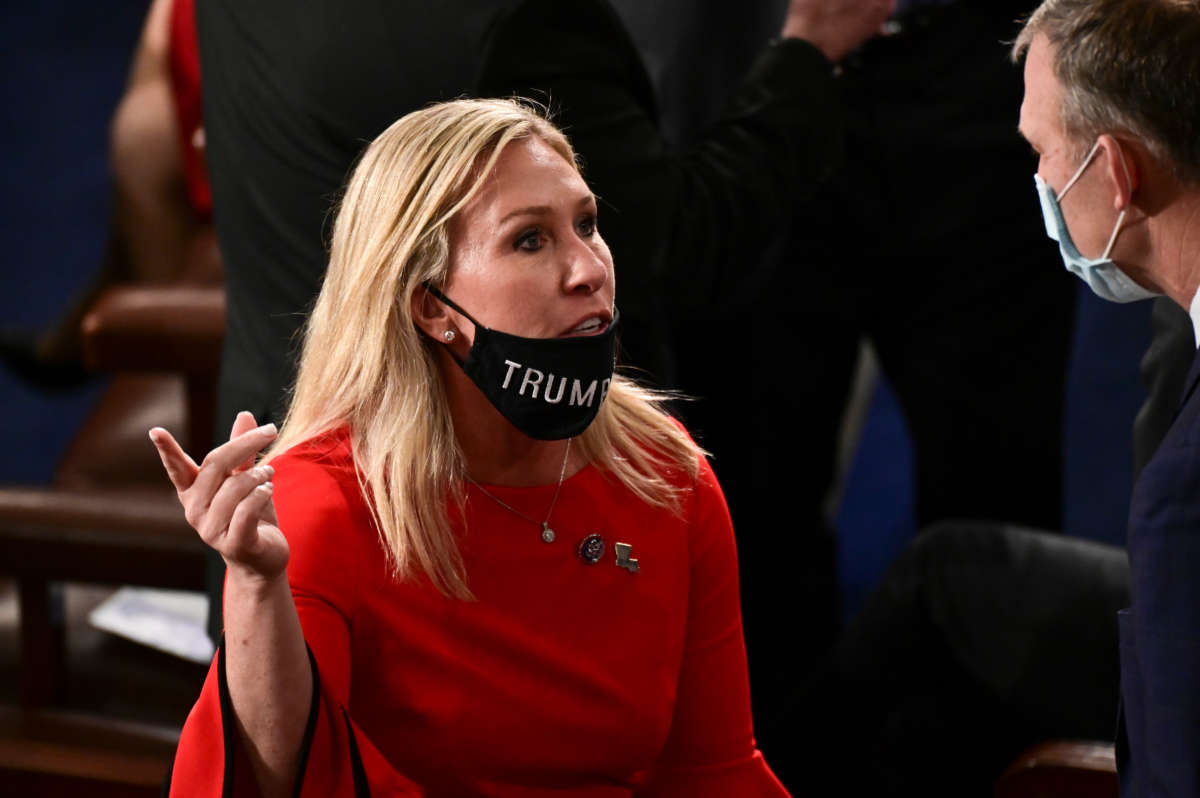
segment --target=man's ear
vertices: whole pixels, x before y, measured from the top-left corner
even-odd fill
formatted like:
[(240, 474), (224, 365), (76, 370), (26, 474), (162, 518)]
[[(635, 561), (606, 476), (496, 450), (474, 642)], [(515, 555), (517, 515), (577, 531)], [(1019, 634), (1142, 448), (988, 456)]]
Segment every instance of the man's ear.
[(1104, 134), (1099, 137), (1099, 156), (1113, 194), (1113, 206), (1116, 211), (1126, 210), (1130, 207), (1133, 194), (1139, 186), (1140, 172), (1133, 148), (1110, 135)]
[(415, 324), (427, 335), (437, 341), (443, 340), (444, 332), (452, 326), (443, 303), (439, 302), (422, 284), (416, 288), (410, 298), (410, 309)]

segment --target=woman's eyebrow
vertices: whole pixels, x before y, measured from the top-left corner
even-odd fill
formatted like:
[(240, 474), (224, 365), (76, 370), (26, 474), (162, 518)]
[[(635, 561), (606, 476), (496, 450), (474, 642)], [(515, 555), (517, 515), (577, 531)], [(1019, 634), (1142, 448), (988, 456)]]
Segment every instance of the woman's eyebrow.
[[(516, 209), (504, 215), (497, 224), (497, 226), (502, 225), (510, 219), (515, 217), (524, 216), (541, 216), (548, 215), (553, 212), (553, 207), (546, 205), (536, 205)], [(576, 204), (579, 208), (591, 205), (596, 201), (594, 195), (590, 194), (581, 195)]]
[(549, 214), (552, 210), (550, 206), (542, 205), (537, 206), (530, 206), (514, 210), (510, 212), (500, 219), (499, 224), (503, 224), (510, 219), (514, 217), (528, 215), (536, 216)]

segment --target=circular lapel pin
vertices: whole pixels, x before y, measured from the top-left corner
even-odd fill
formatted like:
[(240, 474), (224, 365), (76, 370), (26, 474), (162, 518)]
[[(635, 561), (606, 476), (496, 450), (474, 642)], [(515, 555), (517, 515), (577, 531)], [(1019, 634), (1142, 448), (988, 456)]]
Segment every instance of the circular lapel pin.
[(602, 536), (594, 533), (587, 536), (581, 540), (577, 548), (577, 554), (585, 563), (592, 564), (598, 563), (605, 553), (606, 545)]

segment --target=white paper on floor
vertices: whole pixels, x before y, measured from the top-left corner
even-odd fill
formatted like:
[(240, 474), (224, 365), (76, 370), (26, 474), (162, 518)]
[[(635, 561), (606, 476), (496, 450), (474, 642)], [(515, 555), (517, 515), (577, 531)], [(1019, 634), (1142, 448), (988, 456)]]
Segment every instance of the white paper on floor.
[(206, 632), (207, 597), (199, 592), (127, 587), (120, 589), (90, 612), (88, 621), (95, 627), (200, 664), (209, 663), (215, 650)]

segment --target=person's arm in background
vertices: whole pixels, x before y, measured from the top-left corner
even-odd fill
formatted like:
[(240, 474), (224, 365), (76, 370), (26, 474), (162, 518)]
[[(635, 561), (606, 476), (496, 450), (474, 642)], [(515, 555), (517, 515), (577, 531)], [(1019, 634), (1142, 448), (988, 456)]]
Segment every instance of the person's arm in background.
[(660, 297), (669, 297), (672, 309), (713, 307), (728, 299), (732, 285), (756, 280), (755, 268), (791, 220), (794, 199), (813, 192), (837, 168), (843, 156), (842, 118), (832, 64), (876, 33), (892, 8), (888, 0), (792, 1), (779, 40), (765, 50), (719, 121), (687, 152), (674, 153), (663, 138), (648, 77), (626, 30), (612, 8), (600, 0), (565, 4), (549, 0), (526, 0), (495, 27), (478, 86), (481, 96), (522, 95), (548, 102), (582, 159), (585, 176), (601, 201), (600, 225), (619, 265), (622, 309), (631, 317), (655, 318)]
[(221, 265), (210, 223), (211, 206), (203, 164), (203, 136), (199, 134), (199, 78), (191, 0), (154, 0), (148, 13), (130, 71), (127, 87), (114, 113), (109, 136), (115, 196), (113, 218), (115, 280), (155, 283), (182, 281), (209, 284), (220, 282)]
[(112, 209), (105, 252), (98, 268), (49, 329), (35, 335), (7, 331), (0, 335), (0, 359), (19, 376), (35, 386), (54, 389), (68, 388), (88, 380), (89, 372), (83, 367), (80, 324), (101, 294), (115, 285), (128, 282), (155, 284), (183, 281), (208, 285), (219, 284), (223, 270), (209, 219), (210, 204), (198, 209), (189, 196), (190, 187), (185, 174), (185, 158), (199, 152), (182, 153), (180, 124), (171, 72), (173, 20), (180, 4), (191, 0), (152, 0), (132, 60), (126, 86), (110, 121), (108, 153), (112, 177)]

